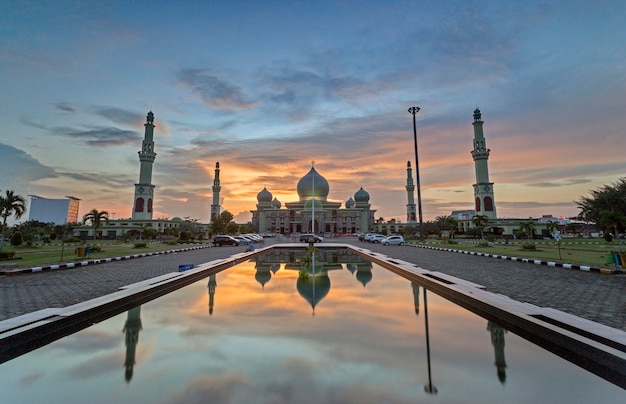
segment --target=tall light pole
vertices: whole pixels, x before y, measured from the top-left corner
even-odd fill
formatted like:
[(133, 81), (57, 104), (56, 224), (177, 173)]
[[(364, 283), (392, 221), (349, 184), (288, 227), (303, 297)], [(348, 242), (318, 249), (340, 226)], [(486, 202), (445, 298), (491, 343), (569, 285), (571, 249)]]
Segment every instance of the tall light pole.
[(416, 134), (416, 120), (415, 115), (420, 111), (420, 107), (412, 107), (407, 110), (413, 115), (414, 142), (415, 160), (416, 183), (417, 187), (418, 208), (419, 220), (420, 242), (424, 242), (424, 238), (423, 219), (422, 213), (420, 181), (418, 157), (417, 132)]

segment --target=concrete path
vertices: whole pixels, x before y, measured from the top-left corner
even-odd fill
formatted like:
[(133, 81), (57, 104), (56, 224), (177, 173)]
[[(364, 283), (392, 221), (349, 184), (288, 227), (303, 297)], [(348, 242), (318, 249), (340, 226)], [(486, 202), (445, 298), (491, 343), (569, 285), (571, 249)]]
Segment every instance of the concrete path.
[[(385, 246), (360, 242), (354, 238), (343, 238), (332, 241), (351, 244), (413, 263), (429, 270), (438, 271), (485, 286), (487, 290), (505, 295), (519, 301), (560, 310), (615, 328), (626, 331), (626, 275), (612, 275), (517, 262), (493, 258), (404, 246)], [(222, 258), (245, 251), (245, 247), (228, 247), (224, 246), (107, 263), (82, 267), (12, 276), (0, 276), (0, 321), (48, 307), (63, 307), (114, 292), (120, 287), (171, 272), (176, 272), (180, 264), (198, 264)], [(269, 240), (267, 245), (281, 240)]]

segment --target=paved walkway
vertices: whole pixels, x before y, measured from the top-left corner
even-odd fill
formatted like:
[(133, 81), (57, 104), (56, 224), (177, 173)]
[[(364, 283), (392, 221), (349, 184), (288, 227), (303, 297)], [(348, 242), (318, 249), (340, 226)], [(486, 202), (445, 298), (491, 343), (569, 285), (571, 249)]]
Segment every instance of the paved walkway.
[[(539, 306), (555, 308), (605, 325), (626, 331), (626, 275), (611, 275), (560, 268), (450, 252), (404, 246), (385, 246), (361, 242), (352, 238), (332, 240), (349, 243), (416, 264), (425, 269), (441, 272), (485, 286), (487, 290)], [(114, 292), (120, 287), (164, 274), (177, 271), (179, 264), (198, 264), (226, 257), (244, 251), (244, 247), (226, 247), (209, 248), (74, 268), (13, 276), (0, 276), (0, 321), (48, 307), (63, 307)], [(267, 245), (281, 240), (270, 240)]]

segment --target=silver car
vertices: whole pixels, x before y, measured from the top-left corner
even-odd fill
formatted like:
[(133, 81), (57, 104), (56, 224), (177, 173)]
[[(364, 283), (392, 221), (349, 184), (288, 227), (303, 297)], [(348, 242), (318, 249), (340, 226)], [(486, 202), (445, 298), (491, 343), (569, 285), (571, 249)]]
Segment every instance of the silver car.
[(382, 240), (381, 239), (381, 244), (386, 245), (402, 245), (404, 244), (404, 240), (403, 236), (389, 236)]

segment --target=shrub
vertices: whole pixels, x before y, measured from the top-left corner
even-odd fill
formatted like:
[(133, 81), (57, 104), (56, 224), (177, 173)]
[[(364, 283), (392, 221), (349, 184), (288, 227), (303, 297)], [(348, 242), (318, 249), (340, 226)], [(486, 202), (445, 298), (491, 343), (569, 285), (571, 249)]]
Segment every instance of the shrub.
[(135, 242), (133, 246), (133, 248), (145, 248), (147, 247), (147, 243), (145, 242)]
[(11, 237), (10, 242), (13, 246), (20, 246), (24, 241), (22, 233), (18, 231), (15, 231)]
[(536, 245), (533, 243), (526, 243), (522, 245), (522, 247), (523, 249), (529, 251), (536, 251)]
[(477, 245), (480, 247), (489, 247), (491, 246), (489, 242), (487, 241), (482, 241)]
[(90, 246), (91, 252), (101, 252), (102, 250), (102, 246), (98, 245), (94, 245), (96, 246)]
[(458, 242), (457, 241), (452, 239), (448, 239), (447, 242), (447, 244), (458, 244)]
[(0, 252), (0, 259), (11, 259), (14, 257), (15, 253), (16, 252), (10, 251), (2, 251), (4, 252)]
[(609, 231), (605, 231), (603, 235), (603, 239), (604, 238), (606, 242), (612, 242), (613, 238), (613, 236)]

